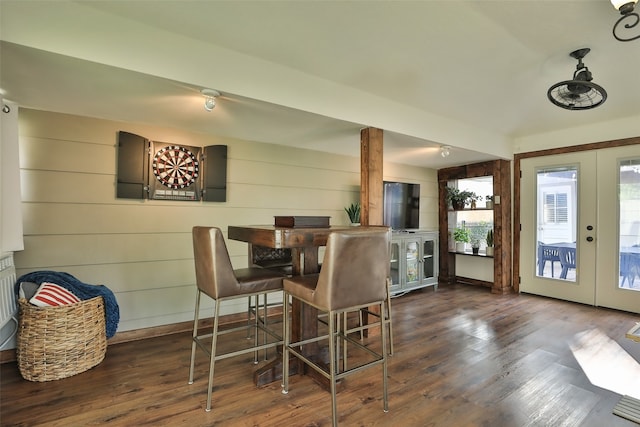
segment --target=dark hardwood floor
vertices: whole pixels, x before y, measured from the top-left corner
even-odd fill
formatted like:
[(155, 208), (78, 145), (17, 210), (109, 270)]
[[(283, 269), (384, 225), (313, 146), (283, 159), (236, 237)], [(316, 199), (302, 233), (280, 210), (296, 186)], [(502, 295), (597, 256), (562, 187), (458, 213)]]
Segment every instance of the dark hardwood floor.
[[(339, 421), (346, 426), (637, 426), (611, 413), (621, 396), (591, 384), (572, 354), (569, 344), (577, 333), (596, 328), (610, 337), (636, 359), (640, 361), (640, 345), (623, 336), (640, 316), (528, 295), (492, 295), (487, 289), (458, 285), (413, 292), (393, 300), (395, 352), (389, 363), (389, 413), (382, 412), (380, 369), (374, 368), (348, 378), (344, 390), (338, 394)], [(79, 426), (107, 424), (117, 426), (160, 425), (181, 426), (328, 426), (331, 422), (330, 395), (305, 376), (291, 376), (289, 395), (282, 395), (278, 383), (260, 388), (253, 387), (251, 356), (228, 359), (217, 364), (212, 412), (205, 412), (207, 359), (203, 352), (198, 353), (195, 384), (187, 385), (190, 348), (190, 334), (176, 334), (168, 336), (109, 346), (105, 360), (90, 371), (62, 380), (40, 383), (22, 380), (15, 363), (5, 363), (0, 368), (0, 425), (5, 426)]]

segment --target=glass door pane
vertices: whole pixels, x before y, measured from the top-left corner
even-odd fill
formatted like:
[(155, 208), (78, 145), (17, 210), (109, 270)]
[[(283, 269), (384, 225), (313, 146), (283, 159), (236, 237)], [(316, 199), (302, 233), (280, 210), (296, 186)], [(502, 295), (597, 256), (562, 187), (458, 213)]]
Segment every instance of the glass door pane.
[(434, 247), (435, 242), (432, 240), (425, 240), (423, 243), (423, 279), (433, 278), (435, 274), (435, 262), (434, 253), (435, 249)]
[(640, 275), (640, 159), (632, 159), (619, 162), (619, 246), (619, 282), (618, 287), (637, 291), (640, 291), (640, 283), (636, 283)]
[(413, 240), (407, 240), (405, 245), (406, 251), (405, 255), (406, 257), (406, 279), (405, 283), (408, 285), (418, 281), (419, 277), (419, 270), (419, 245), (417, 241)]
[(550, 169), (538, 169), (536, 173), (537, 193), (536, 243), (537, 247), (536, 254), (537, 276), (548, 278), (576, 281), (576, 268), (577, 250), (576, 246), (577, 224), (577, 188), (578, 170), (576, 166), (567, 166)]
[(401, 285), (399, 273), (401, 269), (400, 262), (401, 264), (400, 253), (400, 242), (396, 241), (391, 243), (391, 251), (390, 270), (391, 282), (392, 280), (391, 290), (394, 291), (400, 288)]

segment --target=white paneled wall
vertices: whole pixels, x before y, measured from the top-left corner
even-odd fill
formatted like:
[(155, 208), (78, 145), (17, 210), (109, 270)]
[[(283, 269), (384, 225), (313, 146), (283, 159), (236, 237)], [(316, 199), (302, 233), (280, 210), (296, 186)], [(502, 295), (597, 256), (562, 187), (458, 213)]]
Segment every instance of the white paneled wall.
[[(117, 122), (24, 109), (20, 111), (20, 148), (25, 250), (14, 254), (18, 276), (34, 270), (65, 271), (88, 283), (105, 285), (115, 292), (121, 311), (120, 331), (130, 330), (192, 320), (195, 294), (191, 232), (193, 225), (216, 225), (226, 234), (228, 225), (249, 224), (271, 224), (275, 215), (330, 215), (332, 225), (345, 225), (348, 221), (343, 207), (359, 199), (360, 163), (358, 158), (330, 154), (270, 144), (263, 144), (146, 125)], [(138, 134), (152, 140), (197, 146), (228, 144), (228, 174), (227, 203), (201, 202), (141, 201), (116, 198), (116, 137), (119, 130)], [(437, 228), (437, 179), (435, 170), (385, 164), (385, 179), (421, 183), (421, 228)], [(247, 266), (247, 248), (245, 243), (228, 241), (228, 248), (235, 268)], [(241, 301), (234, 306), (223, 306), (223, 313), (237, 312), (246, 309)], [(352, 142), (359, 145), (359, 138)]]

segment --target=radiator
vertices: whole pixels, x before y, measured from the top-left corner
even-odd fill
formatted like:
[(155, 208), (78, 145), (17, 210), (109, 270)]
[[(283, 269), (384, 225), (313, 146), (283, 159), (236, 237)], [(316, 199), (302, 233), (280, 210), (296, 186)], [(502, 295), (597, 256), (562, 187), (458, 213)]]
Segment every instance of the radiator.
[(0, 257), (0, 330), (6, 326), (10, 322), (14, 322), (14, 329), (4, 341), (0, 345), (0, 350), (6, 345), (17, 331), (18, 326), (17, 313), (17, 307), (14, 292), (14, 285), (16, 278), (15, 268), (12, 254), (7, 254)]

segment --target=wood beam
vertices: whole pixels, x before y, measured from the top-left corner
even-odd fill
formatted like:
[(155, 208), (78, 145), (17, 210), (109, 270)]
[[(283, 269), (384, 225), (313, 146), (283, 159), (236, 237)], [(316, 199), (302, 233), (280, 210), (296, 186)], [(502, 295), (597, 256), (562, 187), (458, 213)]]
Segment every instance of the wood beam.
[(360, 194), (361, 214), (360, 222), (363, 226), (372, 225), (383, 225), (383, 130), (375, 128), (365, 128), (361, 130), (361, 190)]

